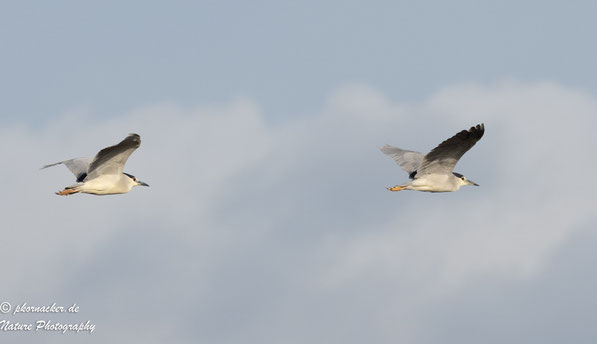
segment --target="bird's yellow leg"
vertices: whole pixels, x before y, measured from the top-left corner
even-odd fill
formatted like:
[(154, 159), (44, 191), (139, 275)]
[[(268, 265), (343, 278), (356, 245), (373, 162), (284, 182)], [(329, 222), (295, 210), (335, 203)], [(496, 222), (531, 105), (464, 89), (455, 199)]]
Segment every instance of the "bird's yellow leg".
[(406, 186), (401, 186), (397, 185), (393, 187), (390, 187), (386, 188), (390, 191), (400, 191), (406, 189)]
[(80, 191), (77, 189), (65, 189), (63, 190), (55, 193), (58, 195), (61, 195), (66, 196), (72, 194), (77, 193)]

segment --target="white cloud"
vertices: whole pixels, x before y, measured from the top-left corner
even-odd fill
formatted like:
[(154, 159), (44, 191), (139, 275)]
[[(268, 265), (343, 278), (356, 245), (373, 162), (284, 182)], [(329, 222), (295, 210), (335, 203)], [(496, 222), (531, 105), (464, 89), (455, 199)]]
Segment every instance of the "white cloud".
[[(476, 85), (457, 86), (445, 90), (430, 99), (423, 107), (449, 118), (460, 118), (471, 125), (483, 121), (487, 123), (487, 135), (465, 158), (467, 165), (477, 165), (474, 180), (480, 171), (493, 177), (482, 189), (476, 190), (474, 198), (455, 202), (444, 198), (439, 203), (430, 201), (420, 202), (397, 215), (377, 231), (353, 238), (339, 268), (343, 277), (350, 271), (385, 269), (388, 275), (429, 271), (433, 289), (444, 289), (445, 285), (435, 280), (439, 278), (449, 285), (465, 281), (468, 275), (502, 273), (509, 277), (536, 272), (546, 260), (550, 251), (559, 244), (592, 213), (594, 197), (590, 191), (570, 179), (590, 180), (590, 171), (594, 169), (594, 161), (586, 157), (592, 142), (590, 114), (597, 109), (597, 103), (585, 94), (564, 89), (553, 84), (522, 85), (511, 81), (487, 87)], [(413, 269), (413, 262), (424, 265)], [(403, 226), (410, 230), (396, 230)]]
[[(36, 131), (25, 128), (4, 128), (1, 136), (2, 158), (16, 166), (1, 173), (7, 184), (0, 204), (5, 211), (6, 242), (14, 243), (0, 252), (0, 259), (13, 262), (3, 272), (10, 277), (0, 291), (10, 299), (35, 298), (43, 302), (57, 294), (66, 300), (75, 293), (90, 318), (102, 323), (103, 329), (91, 337), (100, 342), (132, 329), (160, 333), (144, 339), (176, 336), (180, 342), (201, 340), (209, 343), (272, 342), (361, 342), (368, 338), (377, 342), (416, 341), (426, 329), (421, 308), (433, 308), (435, 303), (484, 279), (499, 284), (536, 278), (550, 262), (550, 255), (590, 221), (595, 198), (583, 181), (589, 181), (596, 162), (587, 158), (596, 142), (591, 130), (597, 103), (592, 96), (548, 82), (531, 84), (508, 80), (489, 85), (466, 84), (445, 88), (420, 105), (394, 102), (367, 85), (350, 85), (333, 92), (321, 113), (277, 125), (266, 124), (258, 107), (249, 100), (238, 99), (222, 105), (186, 109), (170, 104), (150, 105), (103, 123), (89, 114), (79, 121), (73, 112), (53, 126)], [(463, 159), (456, 169), (482, 185), (478, 188), (468, 187), (454, 194), (390, 193), (384, 188), (408, 177), (376, 148), (386, 143), (426, 152), (454, 132), (485, 121), (487, 134)], [(72, 182), (68, 170), (59, 167), (37, 172), (38, 165), (87, 154), (121, 139), (130, 132), (140, 133), (144, 144), (131, 157), (126, 170), (152, 186), (134, 189), (129, 195), (98, 197), (83, 195), (61, 198), (51, 193)], [(134, 307), (120, 317), (112, 311), (124, 303)], [(150, 313), (153, 306), (174, 311)]]

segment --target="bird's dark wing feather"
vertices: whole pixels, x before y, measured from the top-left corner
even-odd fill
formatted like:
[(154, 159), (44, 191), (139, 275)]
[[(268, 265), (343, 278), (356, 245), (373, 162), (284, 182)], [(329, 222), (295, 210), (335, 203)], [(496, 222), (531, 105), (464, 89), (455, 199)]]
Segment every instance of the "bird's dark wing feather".
[(134, 150), (136, 150), (141, 144), (140, 136), (137, 134), (130, 134), (122, 141), (116, 145), (105, 148), (99, 151), (89, 166), (87, 173), (87, 179), (92, 179), (100, 175), (109, 174), (116, 174), (118, 175), (123, 173), (123, 168), (127, 160)]
[(452, 173), (455, 165), (462, 156), (475, 145), (475, 143), (481, 139), (484, 133), (484, 124), (479, 124), (467, 130), (463, 130), (440, 144), (425, 156), (421, 165), (416, 174), (440, 173), (447, 174)]

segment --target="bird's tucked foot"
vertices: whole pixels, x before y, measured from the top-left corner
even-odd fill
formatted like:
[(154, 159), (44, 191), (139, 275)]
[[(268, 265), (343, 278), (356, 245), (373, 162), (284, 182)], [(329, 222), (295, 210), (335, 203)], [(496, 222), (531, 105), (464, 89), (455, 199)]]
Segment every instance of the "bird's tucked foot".
[(397, 185), (393, 187), (390, 187), (386, 188), (390, 191), (400, 191), (406, 189), (406, 186), (401, 186)]
[(63, 190), (55, 193), (58, 195), (62, 195), (65, 196), (70, 195), (76, 193), (80, 192), (79, 191), (78, 189), (65, 189)]

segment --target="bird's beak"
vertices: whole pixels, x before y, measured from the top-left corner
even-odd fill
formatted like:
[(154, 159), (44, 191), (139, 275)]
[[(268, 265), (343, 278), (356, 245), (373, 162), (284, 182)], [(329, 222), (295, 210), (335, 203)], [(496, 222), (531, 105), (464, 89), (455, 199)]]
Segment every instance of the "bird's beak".
[(480, 185), (470, 180), (467, 180), (467, 182), (471, 185), (478, 186)]
[(149, 185), (141, 181), (137, 181), (137, 184), (141, 186), (145, 186), (149, 187)]

